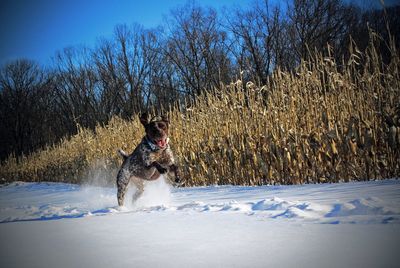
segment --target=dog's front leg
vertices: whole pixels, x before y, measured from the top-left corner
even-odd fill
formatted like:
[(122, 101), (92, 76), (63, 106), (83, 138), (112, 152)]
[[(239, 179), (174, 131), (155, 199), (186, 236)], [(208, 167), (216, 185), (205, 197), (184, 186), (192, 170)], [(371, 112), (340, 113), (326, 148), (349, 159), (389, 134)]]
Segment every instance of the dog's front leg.
[(169, 173), (173, 173), (174, 180), (175, 184), (175, 186), (182, 186), (184, 183), (180, 176), (179, 168), (175, 164), (171, 164), (169, 167)]
[(161, 164), (155, 161), (149, 166), (151, 167), (155, 167), (160, 174), (165, 174), (168, 170), (162, 166), (161, 165)]
[(154, 160), (150, 155), (145, 155), (143, 160), (144, 160), (145, 167), (149, 170), (149, 169), (156, 168), (159, 173), (161, 174), (165, 174), (167, 171), (167, 169), (162, 166), (159, 162), (155, 161)]

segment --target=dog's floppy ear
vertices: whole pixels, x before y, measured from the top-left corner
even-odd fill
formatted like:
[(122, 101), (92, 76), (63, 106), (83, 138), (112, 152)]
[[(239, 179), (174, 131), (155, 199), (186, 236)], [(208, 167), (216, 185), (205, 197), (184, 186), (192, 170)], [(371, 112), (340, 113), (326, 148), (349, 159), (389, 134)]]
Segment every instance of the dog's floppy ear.
[(148, 113), (144, 112), (140, 117), (140, 121), (145, 127), (149, 122), (149, 117)]
[(165, 123), (169, 124), (169, 119), (167, 115), (162, 115), (161, 117), (162, 121), (166, 122)]

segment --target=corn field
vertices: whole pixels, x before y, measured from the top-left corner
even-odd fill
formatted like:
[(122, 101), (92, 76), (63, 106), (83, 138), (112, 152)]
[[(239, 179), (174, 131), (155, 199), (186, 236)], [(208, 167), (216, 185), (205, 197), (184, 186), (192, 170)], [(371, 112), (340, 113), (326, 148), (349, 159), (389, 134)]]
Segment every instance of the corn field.
[[(363, 52), (359, 51), (354, 44), (349, 47), (350, 60), (338, 63), (329, 54), (324, 56), (316, 52), (309, 61), (303, 61), (294, 72), (285, 72), (277, 69), (269, 76), (266, 85), (258, 85), (252, 82), (243, 82), (240, 78), (235, 82), (198, 96), (194, 101), (180, 102), (169, 108), (171, 146), (174, 151), (187, 186), (219, 184), (247, 185), (340, 182), (398, 177), (400, 173), (400, 90), (399, 54), (392, 45), (392, 59), (388, 65), (384, 65), (376, 48), (372, 34), (369, 48)], [(17, 180), (30, 181), (50, 181), (80, 183), (94, 169), (110, 170), (109, 182), (114, 184), (116, 171), (122, 161), (115, 151), (119, 148), (131, 152), (140, 141), (145, 132), (136, 115), (130, 122), (115, 117), (105, 126), (97, 126), (94, 131), (80, 128), (78, 134), (57, 144), (18, 159), (12, 156), (1, 164), (0, 178), (4, 182)]]

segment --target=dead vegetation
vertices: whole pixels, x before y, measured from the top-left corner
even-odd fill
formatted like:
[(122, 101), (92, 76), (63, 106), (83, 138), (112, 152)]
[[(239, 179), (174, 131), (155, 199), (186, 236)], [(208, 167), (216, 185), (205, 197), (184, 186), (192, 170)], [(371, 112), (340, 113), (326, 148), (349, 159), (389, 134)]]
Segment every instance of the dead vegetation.
[[(264, 85), (260, 86), (250, 82), (244, 83), (241, 79), (229, 85), (222, 85), (213, 91), (202, 94), (192, 102), (177, 104), (168, 111), (172, 125), (171, 141), (188, 185), (230, 184), (241, 185), (316, 183), (358, 180), (366, 180), (398, 177), (400, 173), (400, 87), (399, 56), (394, 45), (390, 44), (392, 56), (389, 65), (384, 65), (374, 43), (375, 36), (371, 33), (371, 43), (365, 52), (360, 52), (354, 44), (349, 47), (350, 59), (346, 62), (335, 62), (333, 57), (316, 53), (309, 62), (303, 61), (293, 74), (276, 69)], [(84, 178), (88, 168), (99, 159), (104, 159), (100, 168), (115, 169), (121, 162), (115, 151), (118, 147), (130, 152), (142, 138), (143, 130), (136, 115), (130, 122), (114, 117), (106, 126), (97, 126), (94, 132), (83, 128), (77, 135), (58, 144), (19, 159), (11, 156), (1, 165), (0, 178), (5, 181), (21, 180), (28, 181), (51, 181), (79, 183)], [(115, 180), (115, 176), (108, 178), (112, 184)]]

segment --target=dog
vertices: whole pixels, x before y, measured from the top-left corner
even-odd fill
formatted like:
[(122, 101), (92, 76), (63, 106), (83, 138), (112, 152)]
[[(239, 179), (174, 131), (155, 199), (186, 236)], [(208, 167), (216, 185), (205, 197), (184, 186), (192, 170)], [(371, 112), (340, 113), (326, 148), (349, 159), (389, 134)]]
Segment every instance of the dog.
[(133, 182), (137, 189), (133, 198), (133, 201), (137, 200), (144, 191), (144, 187), (143, 182), (157, 180), (161, 174), (166, 174), (175, 178), (175, 183), (179, 184), (181, 181), (179, 174), (178, 168), (175, 164), (174, 157), (169, 145), (169, 139), (168, 135), (169, 127), (169, 119), (165, 116), (157, 117), (150, 119), (148, 113), (143, 113), (140, 117), (140, 121), (143, 125), (145, 129), (145, 135), (142, 140), (130, 155), (126, 154), (122, 149), (118, 151), (124, 160), (117, 175), (117, 197), (119, 206), (123, 206), (129, 182)]

